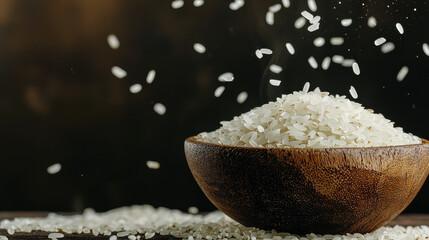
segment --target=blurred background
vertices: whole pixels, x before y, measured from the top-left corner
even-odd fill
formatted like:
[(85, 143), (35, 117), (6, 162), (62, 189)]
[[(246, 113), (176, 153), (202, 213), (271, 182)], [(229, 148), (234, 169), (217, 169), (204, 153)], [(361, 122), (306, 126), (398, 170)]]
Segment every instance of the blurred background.
[[(227, 120), (277, 97), (301, 89), (305, 82), (311, 82), (312, 89), (317, 86), (332, 93), (350, 96), (348, 90), (352, 84), (360, 95), (357, 101), (390, 119), (407, 131), (424, 138), (429, 138), (428, 117), (429, 58), (422, 49), (422, 43), (429, 43), (429, 0), (366, 0), (316, 1), (319, 9), (313, 14), (322, 16), (320, 29), (311, 33), (305, 28), (297, 29), (293, 25), (303, 10), (308, 10), (307, 1), (291, 0), (291, 6), (275, 14), (275, 23), (272, 27), (264, 21), (268, 7), (281, 1), (247, 1), (243, 7), (234, 12), (229, 7), (230, 1), (207, 0), (203, 6), (195, 7), (192, 0), (185, 0), (183, 8), (173, 9), (170, 1), (142, 0), (66, 0), (0, 0), (0, 145), (1, 149), (0, 186), (0, 211), (24, 210), (79, 211), (89, 206), (101, 211), (130, 204), (149, 204), (184, 210), (194, 205), (204, 212), (215, 209), (197, 186), (187, 166), (183, 150), (183, 139), (204, 131), (212, 131), (219, 127), (219, 121)], [(362, 74), (356, 77), (351, 68), (332, 63), (328, 70), (321, 70), (320, 65), (325, 56), (339, 55), (358, 61)], [(428, 180), (406, 212), (429, 213), (429, 182)], [(395, 44), (393, 52), (383, 53), (373, 42), (380, 36)], [(121, 80), (110, 73), (112, 66), (119, 66), (127, 71), (127, 76)], [(121, 43), (118, 49), (110, 48), (105, 38), (114, 33)], [(236, 79), (230, 83), (219, 82), (217, 78), (223, 72), (232, 72)], [(272, 49), (274, 54), (257, 59), (254, 50), (265, 47)], [(397, 74), (403, 66), (409, 67), (409, 73), (401, 83), (396, 80)], [(47, 167), (59, 162), (63, 167), (58, 174), (48, 174)], [(283, 73), (273, 74), (266, 67), (273, 63), (283, 66)], [(166, 113), (160, 116), (153, 109), (155, 102), (166, 105)], [(340, 47), (329, 44), (330, 37), (343, 37), (345, 41)], [(192, 45), (197, 42), (203, 44), (208, 50), (202, 54), (195, 52)], [(153, 84), (146, 84), (146, 76), (151, 69), (157, 70)], [(313, 55), (319, 64), (319, 69), (313, 70), (306, 60)], [(293, 43), (297, 53), (292, 57), (285, 48), (285, 42)], [(129, 91), (130, 86), (137, 83), (142, 84), (142, 90), (134, 95)], [(158, 161), (161, 167), (157, 170), (146, 167), (147, 160)], [(314, 47), (313, 40), (318, 37), (326, 38), (324, 47)], [(237, 95), (245, 90), (249, 95), (244, 103), (237, 103)], [(225, 92), (218, 99), (213, 94), (218, 86), (226, 86)], [(350, 27), (342, 27), (340, 20), (349, 17), (354, 21)], [(279, 88), (268, 84), (270, 78), (282, 79)], [(377, 19), (377, 26), (372, 28), (366, 23), (371, 15)], [(403, 25), (405, 32), (402, 36), (394, 26), (398, 21)]]

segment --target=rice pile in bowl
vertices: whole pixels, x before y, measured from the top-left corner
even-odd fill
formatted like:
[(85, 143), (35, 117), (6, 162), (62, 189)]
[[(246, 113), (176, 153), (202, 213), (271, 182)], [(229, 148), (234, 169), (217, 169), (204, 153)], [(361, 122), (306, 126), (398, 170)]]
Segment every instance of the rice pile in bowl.
[(351, 147), (371, 147), (416, 144), (422, 143), (421, 139), (408, 133), (404, 133), (402, 128), (394, 127), (394, 123), (380, 114), (376, 114), (370, 109), (366, 109), (360, 104), (352, 101), (343, 96), (331, 95), (327, 92), (321, 92), (319, 88), (307, 93), (308, 86), (303, 91), (295, 92), (281, 97), (276, 100), (236, 117), (232, 120), (221, 122), (222, 127), (210, 133), (201, 133), (197, 136), (197, 140), (205, 142), (226, 145), (251, 147), (290, 148), (328, 148)]

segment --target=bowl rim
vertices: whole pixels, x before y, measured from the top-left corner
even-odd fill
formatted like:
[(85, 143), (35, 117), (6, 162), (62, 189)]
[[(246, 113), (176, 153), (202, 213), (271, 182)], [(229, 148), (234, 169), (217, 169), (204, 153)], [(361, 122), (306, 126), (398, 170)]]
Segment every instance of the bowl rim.
[(370, 150), (383, 149), (402, 148), (406, 148), (425, 147), (429, 148), (429, 141), (421, 137), (422, 143), (418, 144), (396, 145), (392, 146), (364, 147), (350, 147), (328, 148), (285, 148), (275, 147), (271, 148), (267, 147), (251, 147), (241, 146), (227, 145), (212, 143), (205, 142), (197, 140), (197, 136), (192, 136), (185, 139), (185, 143), (187, 142), (201, 145), (214, 146), (224, 148), (231, 148), (251, 150), (273, 150), (280, 151), (278, 150), (287, 151), (304, 151), (308, 150), (315, 151), (338, 150), (336, 151), (355, 150)]

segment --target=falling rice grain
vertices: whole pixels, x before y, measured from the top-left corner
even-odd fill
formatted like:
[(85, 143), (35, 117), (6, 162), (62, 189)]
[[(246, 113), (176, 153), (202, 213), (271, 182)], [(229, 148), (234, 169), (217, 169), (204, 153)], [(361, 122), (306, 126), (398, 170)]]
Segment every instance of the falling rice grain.
[(320, 23), (317, 23), (310, 25), (307, 30), (310, 32), (313, 32), (319, 29), (320, 25)]
[(396, 23), (396, 27), (399, 33), (402, 34), (404, 33), (404, 29), (401, 23)]
[(341, 20), (341, 24), (343, 27), (347, 27), (351, 25), (352, 23), (352, 19), (343, 19)]
[(386, 53), (385, 54), (390, 52), (394, 50), (395, 49), (395, 45), (391, 42), (389, 42), (387, 43), (383, 45), (382, 44), (381, 51), (382, 53)]
[(258, 48), (255, 52), (255, 56), (256, 55), (258, 59), (260, 59), (264, 56), (263, 55), (259, 49)]
[(223, 93), (225, 89), (225, 88), (224, 86), (220, 86), (217, 88), (216, 89), (214, 93), (215, 98), (216, 97), (220, 97)]
[(234, 11), (236, 11), (242, 7), (243, 7), (245, 3), (244, 0), (235, 0), (235, 1), (230, 3), (229, 8)]
[(127, 72), (121, 68), (117, 66), (113, 66), (111, 69), (112, 74), (116, 77), (120, 79), (121, 79), (127, 76)]
[[(160, 167), (160, 163), (156, 161), (147, 161), (146, 164), (148, 168), (153, 169), (159, 169)], [(120, 237), (119, 235), (118, 233), (118, 237)]]
[(317, 47), (322, 47), (325, 43), (325, 39), (323, 37), (320, 37), (316, 38), (313, 42), (313, 44)]
[(283, 71), (282, 67), (279, 66), (275, 64), (271, 64), (269, 68), (271, 72), (278, 74)]
[(315, 18), (314, 16), (312, 20), (310, 20), (311, 25), (312, 24), (316, 24), (320, 22), (321, 18), (320, 16), (315, 16)]
[(341, 64), (344, 62), (344, 57), (340, 55), (334, 55), (332, 58), (332, 60), (334, 63)]
[(335, 46), (339, 45), (342, 45), (344, 42), (344, 38), (342, 37), (332, 37), (330, 40), (331, 45), (337, 45)]
[(157, 103), (155, 104), (154, 105), (154, 110), (157, 114), (162, 115), (164, 115), (166, 113), (166, 109), (165, 105), (164, 105), (161, 103)]
[(360, 68), (357, 62), (354, 62), (352, 66), (353, 70), (353, 71), (356, 75), (360, 75)]
[(204, 4), (204, 0), (194, 0), (193, 3), (193, 4), (195, 7), (199, 7), (203, 5)]
[(56, 163), (52, 165), (47, 168), (47, 172), (52, 175), (55, 174), (59, 173), (61, 170), (62, 169), (62, 165), (60, 163)]
[(424, 43), (422, 46), (423, 51), (428, 57), (429, 55), (429, 44), (428, 43)]
[(317, 69), (318, 68), (318, 64), (314, 57), (312, 55), (308, 60), (308, 61), (310, 65), (313, 69)]
[(188, 213), (193, 214), (198, 214), (199, 213), (199, 209), (196, 207), (193, 206), (188, 208)]
[(367, 23), (370, 28), (373, 28), (377, 26), (377, 22), (375, 17), (372, 16), (368, 18), (368, 23)]
[(349, 90), (349, 92), (354, 99), (357, 99), (358, 97), (358, 95), (356, 90), (352, 85)]
[(352, 67), (353, 65), (354, 62), (355, 64), (355, 60), (353, 59), (344, 59), (342, 63), (340, 64), (344, 67)]
[(280, 80), (272, 79), (268, 81), (270, 82), (269, 83), (273, 86), (278, 86), (282, 83), (281, 82)]
[(322, 68), (323, 70), (327, 70), (329, 67), (331, 63), (331, 58), (329, 57), (325, 57), (323, 61), (322, 62)]
[(386, 39), (382, 37), (379, 38), (374, 41), (375, 46), (379, 46), (385, 43), (386, 41)]
[(146, 80), (147, 83), (150, 84), (154, 81), (156, 75), (156, 71), (154, 70), (150, 70), (147, 75)]
[(311, 11), (316, 12), (317, 10), (317, 5), (315, 1), (316, 0), (308, 0), (307, 2), (308, 6)]
[(294, 55), (295, 54), (295, 50), (292, 44), (290, 43), (286, 43), (286, 47), (288, 51), (291, 55)]
[(269, 55), (273, 54), (273, 51), (271, 49), (265, 48), (261, 48), (260, 51), (262, 54)]
[(243, 103), (247, 100), (248, 96), (247, 92), (244, 91), (240, 93), (237, 97), (237, 101), (240, 105), (241, 104)]
[(309, 21), (311, 21), (312, 20), (314, 16), (310, 13), (307, 11), (303, 11), (302, 10), (301, 15)]
[(308, 82), (307, 81), (304, 85), (303, 90), (304, 93), (308, 93), (310, 87), (310, 83)]
[(398, 82), (402, 82), (404, 80), (408, 73), (409, 72), (409, 68), (407, 66), (403, 66), (400, 70), (397, 75), (397, 80)]
[(107, 41), (109, 46), (113, 49), (118, 49), (120, 46), (120, 42), (118, 38), (114, 34), (110, 34), (109, 36), (108, 34)]
[(274, 13), (269, 11), (266, 13), (266, 17), (265, 19), (267, 24), (270, 25), (274, 25)]
[(282, 3), (285, 8), (289, 8), (290, 6), (290, 0), (282, 0)]
[(115, 235), (111, 235), (109, 238), (109, 240), (117, 240), (117, 236)]
[(282, 5), (279, 3), (277, 4), (275, 4), (269, 7), (269, 11), (275, 13), (276, 13), (281, 10)]
[(134, 94), (139, 93), (142, 89), (142, 85), (140, 84), (132, 84), (134, 85), (130, 86), (129, 91)]
[(300, 29), (304, 27), (306, 23), (306, 19), (304, 17), (300, 17), (295, 21), (294, 25), (296, 29)]
[(171, 2), (171, 7), (174, 9), (178, 9), (184, 6), (184, 1), (182, 0), (175, 0)]
[(194, 50), (198, 53), (202, 53), (201, 54), (206, 52), (206, 48), (203, 44), (199, 43), (195, 43), (193, 46)]
[(222, 74), (218, 77), (218, 80), (221, 82), (232, 82), (234, 80), (234, 76), (233, 73), (229, 72), (226, 72)]

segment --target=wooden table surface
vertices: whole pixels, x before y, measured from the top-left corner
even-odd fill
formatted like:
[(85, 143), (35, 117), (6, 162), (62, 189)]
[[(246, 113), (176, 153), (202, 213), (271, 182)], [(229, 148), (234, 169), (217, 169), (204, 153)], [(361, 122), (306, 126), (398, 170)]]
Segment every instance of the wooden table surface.
[[(429, 225), (429, 214), (407, 214), (405, 215), (401, 215), (392, 221), (388, 226), (400, 225), (405, 226), (412, 226)], [(44, 240), (48, 239), (48, 234), (50, 233), (44, 232), (20, 233), (16, 233), (13, 235), (9, 235), (6, 230), (0, 228), (0, 236), (7, 236), (9, 240), (17, 240), (44, 239)], [(5, 219), (11, 219), (17, 217), (43, 217), (47, 215), (47, 213), (37, 212), (0, 212), (0, 220)], [(109, 236), (94, 236), (91, 234), (63, 234), (66, 236), (60, 240), (66, 239), (83, 240), (96, 240), (109, 239)], [(166, 236), (156, 235), (150, 240), (176, 240), (179, 239), (172, 236)], [(120, 239), (128, 239), (126, 236)], [(71, 213), (64, 213), (67, 215), (71, 215)], [(143, 237), (140, 239), (144, 239)]]

